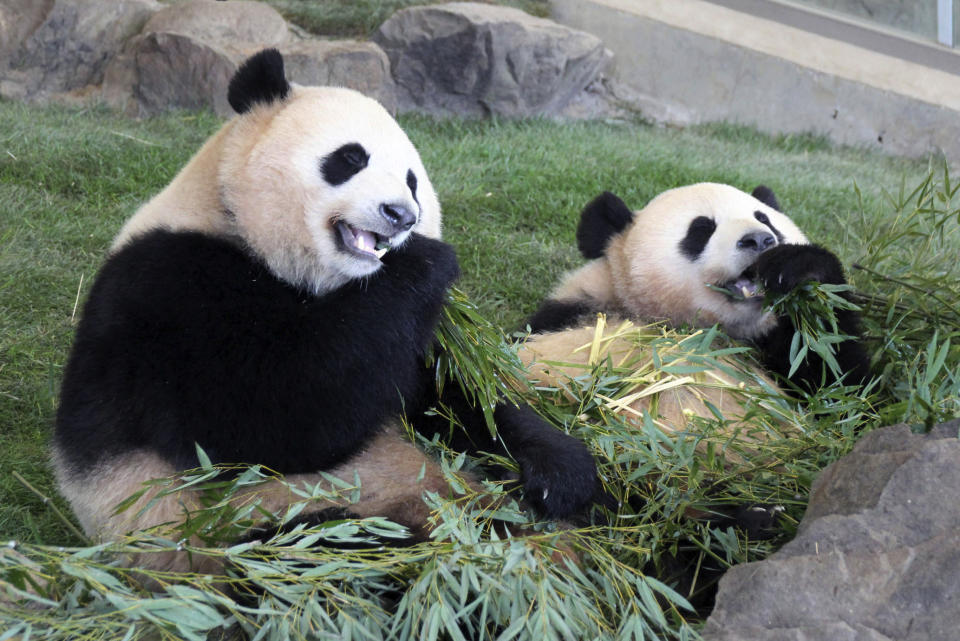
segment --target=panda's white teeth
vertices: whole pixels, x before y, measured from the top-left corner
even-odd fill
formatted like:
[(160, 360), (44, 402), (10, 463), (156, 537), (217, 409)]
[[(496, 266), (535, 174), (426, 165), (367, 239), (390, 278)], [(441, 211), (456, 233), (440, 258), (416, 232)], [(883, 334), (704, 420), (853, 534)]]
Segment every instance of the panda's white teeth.
[(756, 281), (745, 275), (720, 285), (707, 285), (708, 288), (723, 294), (737, 301), (743, 301), (760, 299), (763, 295), (763, 291)]
[(367, 231), (359, 230), (354, 230), (354, 243), (356, 248), (360, 251), (365, 253), (374, 254), (375, 252), (374, 248), (376, 243), (376, 239), (372, 233)]
[(343, 245), (346, 250), (355, 255), (379, 260), (393, 247), (392, 238), (382, 236), (375, 232), (356, 228), (343, 221), (338, 221), (335, 226)]
[(758, 295), (758, 289), (757, 285), (754, 281), (747, 279), (739, 279), (733, 284), (732, 288), (739, 293), (746, 299), (751, 298)]

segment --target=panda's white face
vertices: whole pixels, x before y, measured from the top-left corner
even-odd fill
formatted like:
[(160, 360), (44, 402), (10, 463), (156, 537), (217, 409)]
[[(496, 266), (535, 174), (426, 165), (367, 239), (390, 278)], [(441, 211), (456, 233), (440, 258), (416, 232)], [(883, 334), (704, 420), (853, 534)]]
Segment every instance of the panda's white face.
[(319, 294), (331, 290), (353, 279), (365, 277), (381, 268), (380, 255), (402, 244), (413, 231), (435, 238), (440, 236), (440, 206), (417, 151), (392, 117), (375, 101), (349, 89), (292, 86), (290, 95), (280, 103), (256, 108), (238, 118), (226, 141), (219, 173), (222, 200), (235, 225), (235, 232), (284, 280)]
[(730, 335), (741, 338), (753, 338), (770, 330), (775, 322), (773, 315), (764, 311), (755, 279), (754, 263), (763, 251), (782, 243), (800, 244), (809, 242), (802, 232), (788, 217), (750, 195), (728, 185), (701, 183), (667, 191), (657, 196), (642, 210), (636, 213), (630, 226), (611, 240), (606, 252), (610, 265), (615, 296), (630, 314), (643, 318), (665, 318), (674, 322), (700, 325), (721, 324)]

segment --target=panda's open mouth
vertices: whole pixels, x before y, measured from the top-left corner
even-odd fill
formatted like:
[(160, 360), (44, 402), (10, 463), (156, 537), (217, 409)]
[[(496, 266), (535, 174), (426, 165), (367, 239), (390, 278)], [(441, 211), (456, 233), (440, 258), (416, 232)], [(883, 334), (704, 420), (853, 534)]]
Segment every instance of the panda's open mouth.
[(740, 302), (754, 302), (763, 300), (763, 291), (757, 280), (757, 274), (755, 265), (751, 265), (737, 277), (710, 287), (730, 297), (732, 300)]
[(392, 241), (393, 237), (387, 237), (368, 230), (362, 230), (352, 226), (345, 222), (340, 221), (335, 224), (335, 228), (338, 233), (338, 238), (342, 249), (354, 255), (365, 259), (378, 260), (393, 247)]

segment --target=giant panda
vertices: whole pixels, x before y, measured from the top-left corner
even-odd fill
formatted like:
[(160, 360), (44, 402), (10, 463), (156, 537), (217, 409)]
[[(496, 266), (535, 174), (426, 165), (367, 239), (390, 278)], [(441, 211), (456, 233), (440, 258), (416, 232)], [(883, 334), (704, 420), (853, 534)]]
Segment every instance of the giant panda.
[[(402, 413), (417, 427), (423, 410), (437, 401), (433, 374), (425, 364), (439, 314), (458, 271), (455, 253), (440, 239), (442, 211), (417, 151), (395, 121), (377, 102), (345, 88), (295, 86), (286, 80), (280, 53), (267, 49), (245, 60), (229, 83), (228, 99), (237, 114), (209, 139), (166, 188), (139, 209), (122, 227), (89, 293), (63, 377), (52, 448), (55, 478), (87, 535), (98, 540), (118, 539), (129, 531), (182, 520), (195, 505), (187, 495), (144, 494), (134, 508), (118, 514), (116, 505), (152, 480), (200, 465), (198, 445), (213, 463), (257, 463), (284, 475), (290, 485), (313, 487), (330, 475), (361, 484), (356, 502), (310, 505), (300, 519), (324, 521), (330, 510), (359, 517), (384, 516), (408, 527), (414, 541), (428, 535), (429, 510), (421, 498), (425, 491), (450, 494), (439, 465), (400, 435)], [(472, 448), (507, 450), (518, 462), (526, 498), (547, 517), (565, 517), (587, 506), (598, 487), (595, 464), (585, 445), (544, 422), (530, 408), (504, 403), (495, 409), (496, 440), (475, 416), (463, 417)], [(139, 565), (174, 570), (216, 571), (217, 560), (173, 553), (136, 559)], [(275, 513), (301, 498), (273, 480), (256, 491), (261, 510)], [(451, 402), (466, 414), (475, 411), (459, 398)]]
[[(809, 241), (799, 227), (781, 211), (775, 194), (762, 185), (749, 194), (724, 184), (700, 183), (665, 191), (636, 213), (615, 195), (605, 191), (583, 209), (577, 232), (578, 248), (589, 262), (565, 275), (528, 321), (532, 335), (525, 345), (525, 358), (541, 381), (555, 382), (562, 369), (544, 367), (544, 362), (561, 361), (576, 364), (578, 349), (593, 332), (597, 312), (641, 322), (665, 322), (672, 327), (703, 328), (718, 324), (729, 337), (755, 346), (764, 369), (754, 373), (761, 385), (773, 386), (768, 374), (776, 375), (806, 391), (814, 391), (826, 382), (820, 358), (812, 354), (791, 374), (790, 346), (795, 330), (789, 317), (779, 317), (764, 307), (764, 293), (781, 295), (808, 281), (835, 284), (846, 284), (841, 264), (833, 253)], [(846, 384), (862, 384), (869, 375), (869, 361), (860, 336), (860, 319), (856, 310), (837, 310), (838, 330), (850, 338), (838, 344), (836, 356)], [(684, 422), (679, 403), (664, 418), (671, 426)], [(720, 406), (734, 407), (717, 396), (709, 397)], [(734, 381), (720, 373), (721, 383)], [(606, 349), (623, 349), (615, 342)]]
[[(771, 464), (763, 444), (779, 438), (786, 442), (805, 426), (780, 386), (810, 392), (832, 381), (814, 354), (791, 374), (790, 346), (795, 330), (789, 318), (777, 316), (764, 307), (764, 292), (780, 295), (807, 281), (836, 284), (846, 283), (841, 263), (832, 252), (811, 243), (797, 225), (783, 213), (773, 192), (762, 185), (749, 194), (726, 184), (701, 183), (667, 190), (636, 212), (609, 191), (592, 200), (582, 212), (577, 232), (578, 247), (588, 262), (566, 274), (527, 322), (531, 332), (520, 350), (532, 380), (538, 387), (559, 390), (578, 406), (577, 384), (589, 391), (593, 382), (609, 375), (609, 367), (627, 371), (631, 390), (617, 401), (608, 398), (605, 408), (629, 425), (645, 428), (648, 420), (675, 439), (694, 439), (700, 452), (709, 444), (726, 477), (736, 470)], [(674, 548), (644, 570), (675, 586), (702, 613), (709, 612), (724, 565), (703, 553), (703, 542), (677, 541)], [(683, 517), (701, 519), (718, 528), (737, 527), (750, 539), (768, 538), (781, 531), (778, 522), (782, 506), (720, 500), (684, 510)], [(861, 336), (859, 315), (853, 310), (837, 310), (838, 330), (850, 338), (835, 346), (845, 385), (861, 385), (869, 378), (869, 361)], [(698, 340), (717, 325), (734, 343), (716, 346), (727, 354), (710, 363), (683, 352), (685, 342)], [(662, 363), (671, 349), (685, 375), (673, 377), (658, 371), (651, 353), (656, 344)], [(732, 351), (739, 342), (752, 347), (756, 356)], [(644, 498), (627, 496), (629, 504), (635, 506)]]

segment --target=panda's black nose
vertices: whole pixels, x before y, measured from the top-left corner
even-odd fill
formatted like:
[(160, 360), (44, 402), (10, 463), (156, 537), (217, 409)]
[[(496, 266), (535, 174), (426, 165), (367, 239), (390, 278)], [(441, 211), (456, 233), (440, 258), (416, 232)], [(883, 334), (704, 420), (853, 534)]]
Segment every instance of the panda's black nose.
[(417, 222), (417, 215), (409, 209), (401, 205), (381, 204), (379, 209), (381, 214), (397, 232), (407, 231)]
[(774, 246), (777, 242), (775, 236), (769, 232), (759, 231), (755, 231), (746, 234), (739, 239), (737, 243), (737, 248), (743, 250), (757, 252), (762, 252)]

